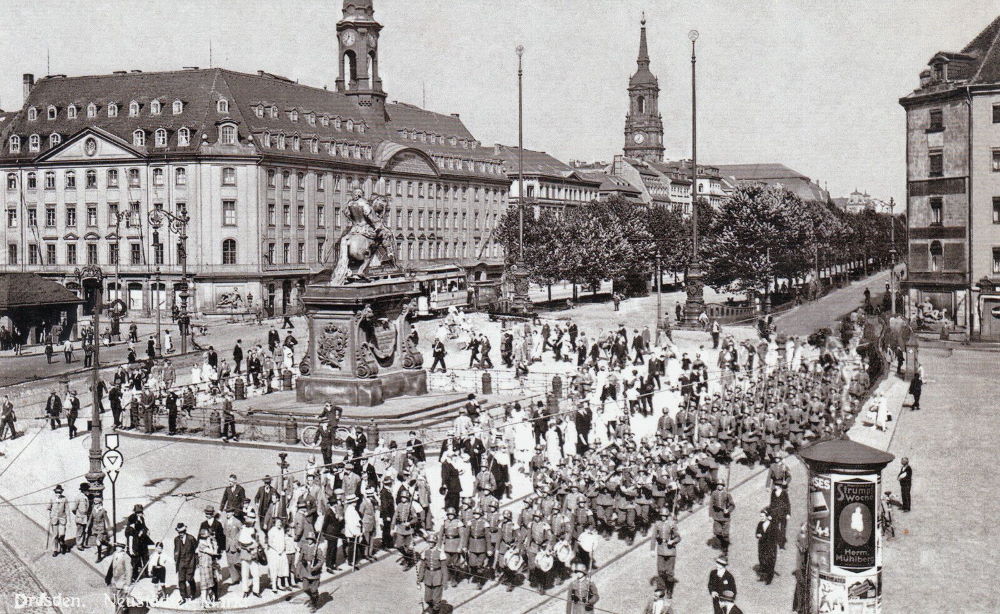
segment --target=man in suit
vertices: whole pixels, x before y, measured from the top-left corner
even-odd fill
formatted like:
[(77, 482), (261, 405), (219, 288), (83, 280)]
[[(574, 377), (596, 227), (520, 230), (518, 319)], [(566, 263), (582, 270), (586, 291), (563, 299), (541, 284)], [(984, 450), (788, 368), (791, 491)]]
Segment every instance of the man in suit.
[(461, 485), (458, 471), (451, 461), (451, 455), (447, 459), (443, 459), (441, 465), (441, 494), (445, 496), (444, 505), (445, 508), (458, 508), (460, 501)]
[(585, 454), (589, 451), (590, 447), (589, 441), (593, 418), (593, 413), (588, 404), (585, 404), (578, 407), (574, 415), (574, 420), (577, 436), (577, 440), (575, 443), (577, 454), (581, 455)]
[(109, 597), (116, 606), (116, 611), (125, 611), (124, 604), (128, 594), (129, 588), (133, 581), (134, 571), (131, 560), (126, 551), (126, 545), (120, 542), (115, 544), (115, 551), (111, 559), (105, 578), (106, 584), (109, 588)]
[(197, 566), (197, 540), (186, 531), (186, 524), (178, 523), (176, 527), (177, 535), (174, 540), (174, 557), (178, 580), (178, 587), (180, 595), (180, 604), (184, 604), (189, 599), (194, 600), (198, 594), (197, 588), (194, 580), (195, 570)]
[(61, 427), (61, 421), (60, 417), (62, 410), (62, 402), (58, 394), (53, 390), (50, 394), (46, 402), (46, 413), (49, 417), (50, 427), (51, 430)]
[(234, 473), (229, 475), (229, 484), (225, 489), (220, 504), (220, 512), (232, 512), (238, 516), (242, 516), (244, 507), (246, 500), (246, 495), (244, 487), (237, 483), (237, 477)]
[(272, 480), (271, 476), (267, 475), (263, 479), (263, 484), (258, 488), (253, 501), (253, 508), (256, 512), (262, 529), (267, 532), (273, 524), (274, 516), (274, 508), (277, 502), (278, 494), (276, 490), (272, 485)]
[(317, 436), (323, 460), (324, 465), (328, 466), (332, 465), (332, 452), (335, 433), (334, 429), (328, 421), (321, 421), (318, 427), (318, 432)]
[(777, 554), (777, 541), (775, 535), (775, 525), (772, 519), (770, 510), (766, 508), (761, 511), (761, 519), (757, 526), (755, 534), (758, 541), (758, 567), (757, 572), (761, 581), (768, 585), (772, 582), (774, 574)]
[(773, 489), (771, 494), (769, 506), (772, 520), (775, 526), (775, 540), (778, 548), (784, 549), (786, 544), (787, 523), (790, 517), (790, 502), (787, 492), (781, 485), (776, 485)]
[(421, 556), (417, 569), (417, 582), (423, 584), (425, 588), (424, 597), (428, 609), (434, 613), (439, 613), (443, 595), (443, 590), (449, 579), (448, 567), (446, 563), (448, 557), (438, 545), (438, 539), (436, 534), (429, 534), (427, 538), (428, 546)]
[(713, 606), (714, 614), (723, 614), (729, 611), (723, 609), (723, 603), (732, 603), (735, 599), (737, 589), (734, 576), (727, 569), (728, 561), (725, 556), (720, 556), (716, 561), (716, 569), (710, 572), (708, 580), (708, 590), (713, 600)]
[(240, 339), (238, 339), (235, 344), (233, 350), (234, 373), (238, 374), (242, 373), (242, 367), (241, 367), (244, 356), (243, 350)]
[(901, 461), (901, 467), (897, 478), (901, 488), (902, 504), (901, 508), (903, 512), (909, 512), (911, 508), (911, 499), (912, 473), (913, 475), (912, 467), (909, 463), (908, 458), (904, 457)]
[(389, 476), (383, 479), (383, 483), (379, 493), (378, 505), (381, 522), (381, 540), (380, 547), (384, 549), (389, 548), (392, 541), (392, 528), (396, 505), (392, 490), (392, 478)]
[(718, 610), (719, 614), (743, 614), (743, 612), (735, 603), (735, 592), (726, 590), (720, 596), (720, 609)]
[(145, 521), (143, 506), (139, 504), (135, 504), (133, 513), (128, 516), (125, 531), (129, 554), (132, 559), (132, 581), (148, 576), (149, 572), (146, 568), (149, 557), (148, 547), (153, 544)]
[(439, 339), (435, 339), (432, 345), (432, 351), (433, 361), (430, 370), (431, 374), (435, 371), (439, 364), (440, 366), (442, 374), (448, 370), (445, 363), (445, 357), (447, 353), (444, 343)]
[(409, 431), (409, 437), (404, 446), (415, 463), (422, 462), (426, 462), (426, 455), (422, 441), (418, 439), (416, 431)]

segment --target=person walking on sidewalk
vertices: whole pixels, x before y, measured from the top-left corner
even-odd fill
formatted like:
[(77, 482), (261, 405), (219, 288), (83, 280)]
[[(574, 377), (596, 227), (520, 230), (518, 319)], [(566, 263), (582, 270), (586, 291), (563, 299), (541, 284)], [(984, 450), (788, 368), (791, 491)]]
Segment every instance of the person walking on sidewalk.
[(909, 463), (908, 458), (904, 457), (901, 461), (901, 467), (897, 478), (900, 485), (902, 498), (902, 504), (901, 509), (905, 512), (909, 512), (911, 508), (911, 498), (912, 474), (913, 474), (912, 467)]
[(922, 393), (923, 379), (922, 367), (918, 367), (911, 380), (908, 391), (913, 397), (913, 401), (911, 407), (911, 411), (920, 410), (920, 398)]
[(14, 407), (8, 395), (4, 395), (2, 401), (0, 401), (0, 440), (2, 440), (9, 426), (10, 434), (10, 439), (16, 439), (18, 435), (16, 428), (16, 416), (14, 412)]

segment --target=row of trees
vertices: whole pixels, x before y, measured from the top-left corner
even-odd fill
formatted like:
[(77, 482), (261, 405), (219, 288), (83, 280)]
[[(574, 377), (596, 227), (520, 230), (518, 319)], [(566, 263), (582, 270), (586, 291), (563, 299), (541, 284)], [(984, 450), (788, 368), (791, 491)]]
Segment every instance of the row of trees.
[[(905, 254), (905, 221), (869, 210), (850, 214), (829, 203), (804, 201), (786, 189), (760, 184), (742, 186), (716, 210), (703, 199), (698, 201), (699, 257), (707, 284), (720, 291), (740, 292), (750, 296), (765, 295), (774, 288), (778, 279), (803, 281), (890, 262), (890, 224), (895, 223), (896, 253)], [(565, 280), (581, 286), (593, 286), (608, 278), (631, 294), (644, 292), (645, 281), (654, 270), (658, 252), (663, 271), (684, 271), (691, 261), (691, 220), (672, 209), (660, 206), (642, 206), (615, 198), (568, 210), (561, 217), (544, 210), (537, 218), (524, 212), (524, 259), (532, 280), (543, 285)], [(495, 230), (510, 263), (518, 261), (518, 212), (512, 207), (503, 217)]]

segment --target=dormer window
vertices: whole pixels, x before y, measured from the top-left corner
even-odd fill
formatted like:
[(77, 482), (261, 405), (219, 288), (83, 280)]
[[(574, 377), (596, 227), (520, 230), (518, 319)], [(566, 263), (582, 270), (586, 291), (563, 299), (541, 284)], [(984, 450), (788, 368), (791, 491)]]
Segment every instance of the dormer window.
[(278, 118), (278, 108), (275, 106), (271, 106), (270, 109), (270, 117), (274, 119)]
[(315, 126), (315, 117), (316, 116), (311, 113), (310, 113), (306, 115), (306, 117), (307, 123), (312, 126)]
[(49, 138), (50, 147), (55, 147), (61, 143), (61, 135), (57, 133), (52, 133)]
[(457, 138), (453, 136), (451, 138), (450, 136), (449, 142), (451, 146), (456, 146), (457, 142)]
[(190, 146), (190, 131), (187, 127), (183, 127), (178, 130), (178, 146)]
[(90, 103), (87, 107), (87, 117), (92, 118), (96, 117), (97, 113), (97, 107), (95, 103)]
[(264, 114), (264, 106), (262, 105), (258, 105), (254, 107), (255, 116), (259, 118), (263, 118)]
[(298, 120), (298, 113), (296, 110), (293, 110), (289, 111), (288, 116), (289, 120), (293, 122), (297, 122)]
[(222, 113), (229, 113), (229, 105), (228, 100), (224, 99), (219, 99), (217, 102), (217, 112)]
[(71, 104), (67, 109), (67, 117), (70, 119), (77, 119), (77, 107)]
[(145, 135), (144, 131), (138, 129), (133, 132), (132, 138), (133, 146), (140, 146), (140, 147), (145, 145)]
[(40, 147), (40, 138), (38, 134), (34, 134), (29, 137), (29, 151), (34, 152), (39, 151)]
[(362, 123), (358, 125), (358, 132), (360, 133), (364, 133), (366, 128), (366, 124)]
[(118, 105), (115, 103), (109, 103), (108, 108), (108, 117), (110, 118), (117, 117), (118, 113)]
[(29, 121), (33, 121), (37, 120), (37, 109), (34, 107), (29, 107), (28, 111), (27, 112), (27, 117)]
[(132, 101), (129, 106), (129, 116), (132, 117), (138, 116), (140, 109), (140, 104), (136, 101)]
[(174, 115), (181, 114), (183, 110), (183, 102), (179, 100), (175, 100), (172, 104), (172, 112)]
[(353, 131), (354, 123), (352, 119), (348, 119), (346, 122), (346, 130), (350, 132), (352, 132)]
[(153, 100), (150, 104), (150, 111), (151, 115), (161, 115), (161, 103), (157, 100)]
[(269, 132), (265, 132), (262, 136), (262, 141), (264, 146), (267, 147), (271, 147), (271, 136)]
[(21, 142), (19, 136), (14, 135), (9, 138), (9, 153), (20, 153), (20, 148)]
[(300, 137), (296, 135), (292, 137), (292, 148), (295, 152), (300, 150)]
[(329, 120), (328, 116), (323, 115), (320, 120), (322, 126), (327, 127), (329, 124)]
[(277, 148), (280, 149), (285, 149), (286, 145), (285, 135), (280, 133), (277, 137)]
[(342, 120), (338, 117), (334, 119), (334, 128), (339, 131), (342, 127)]
[(310, 151), (313, 153), (318, 153), (319, 149), (319, 143), (317, 139), (310, 139)]
[(232, 124), (223, 124), (220, 129), (220, 143), (226, 145), (235, 145), (237, 142), (237, 133), (236, 126)]
[(162, 128), (158, 128), (154, 134), (154, 143), (156, 147), (167, 147), (167, 131)]

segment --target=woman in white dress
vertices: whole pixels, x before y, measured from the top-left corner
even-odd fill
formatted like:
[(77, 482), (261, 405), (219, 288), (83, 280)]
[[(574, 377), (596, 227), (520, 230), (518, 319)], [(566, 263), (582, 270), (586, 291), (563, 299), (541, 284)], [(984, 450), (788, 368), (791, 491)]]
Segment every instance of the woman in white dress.
[(514, 424), (513, 428), (515, 441), (514, 452), (515, 461), (520, 468), (526, 465), (530, 460), (534, 443), (532, 424), (527, 421), (528, 416), (524, 410), (520, 408), (516, 408), (512, 411), (511, 420)]
[(548, 431), (546, 433), (546, 454), (548, 463), (550, 467), (557, 467), (563, 457), (560, 439), (559, 426), (558, 421), (551, 421)]
[(532, 333), (531, 354), (531, 362), (539, 362), (542, 360), (543, 346), (544, 345), (542, 339), (540, 332), (536, 330)]
[(291, 347), (287, 346), (283, 346), (283, 368), (291, 370), (293, 367), (293, 361), (294, 363), (293, 352)]
[(289, 581), (288, 549), (285, 542), (292, 540), (286, 536), (283, 520), (275, 517), (274, 524), (267, 532), (267, 552), (268, 572), (270, 580), (272, 593), (277, 594), (277, 592), (290, 590)]
[(453, 458), (452, 462), (458, 474), (460, 487), (460, 497), (463, 499), (474, 496), (474, 480), (475, 478), (469, 458), (468, 454), (463, 452), (458, 458)]
[(564, 439), (563, 452), (564, 456), (574, 456), (576, 453), (576, 445), (578, 435), (574, 418), (575, 414), (570, 414), (564, 419), (563, 426)]

